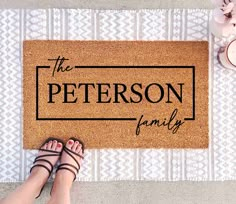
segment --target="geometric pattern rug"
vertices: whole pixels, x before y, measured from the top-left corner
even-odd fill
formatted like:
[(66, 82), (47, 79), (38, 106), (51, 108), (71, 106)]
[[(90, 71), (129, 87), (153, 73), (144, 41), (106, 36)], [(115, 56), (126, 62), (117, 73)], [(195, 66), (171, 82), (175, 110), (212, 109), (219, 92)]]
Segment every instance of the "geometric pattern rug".
[(23, 150), (22, 143), (22, 41), (35, 39), (70, 40), (208, 40), (210, 48), (210, 59), (209, 63), (210, 71), (210, 102), (209, 108), (210, 140), (209, 149), (98, 149), (85, 150), (85, 159), (77, 180), (86, 181), (142, 180), (170, 181), (185, 180), (203, 181), (228, 180), (236, 180), (236, 75), (235, 71), (223, 68), (218, 62), (216, 57), (218, 48), (224, 43), (222, 39), (216, 38), (209, 33), (209, 21), (212, 11), (199, 9), (185, 10), (90, 10), (68, 9), (46, 9), (30, 10), (17, 9), (13, 10), (0, 10), (0, 182), (15, 182), (25, 180), (37, 151), (33, 150)]

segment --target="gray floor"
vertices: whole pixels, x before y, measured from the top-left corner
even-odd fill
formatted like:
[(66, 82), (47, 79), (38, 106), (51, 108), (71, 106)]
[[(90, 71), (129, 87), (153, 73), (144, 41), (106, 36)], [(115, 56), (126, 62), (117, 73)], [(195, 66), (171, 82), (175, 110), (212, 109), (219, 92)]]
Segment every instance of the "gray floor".
[[(127, 181), (125, 182), (83, 182), (74, 184), (72, 192), (72, 204), (173, 204), (212, 204), (210, 203), (219, 204), (236, 204), (236, 195), (234, 191), (236, 188), (236, 182), (142, 182)], [(0, 184), (0, 198), (9, 192), (15, 189), (19, 184)], [(36, 200), (36, 204), (44, 204), (48, 200), (51, 184), (48, 184), (42, 194), (40, 199)]]
[[(119, 204), (138, 204), (161, 203), (166, 204), (170, 203), (181, 204), (199, 204), (203, 203), (226, 204), (236, 204), (236, 195), (234, 191), (236, 188), (236, 182), (226, 181), (228, 182), (148, 182), (122, 181), (120, 182), (83, 182), (74, 184), (72, 194), (72, 204), (97, 204), (95, 203), (104, 204)], [(129, 9), (152, 8), (212, 8), (210, 0), (205, 1), (203, 0), (144, 0), (140, 1), (134, 0), (98, 0), (94, 1), (88, 0), (9, 0), (0, 0), (0, 9), (3, 8), (80, 8), (103, 9)], [(0, 198), (6, 195), (17, 187), (20, 183), (0, 184)], [(46, 203), (49, 195), (51, 184), (48, 184), (40, 199), (37, 200), (36, 203)]]

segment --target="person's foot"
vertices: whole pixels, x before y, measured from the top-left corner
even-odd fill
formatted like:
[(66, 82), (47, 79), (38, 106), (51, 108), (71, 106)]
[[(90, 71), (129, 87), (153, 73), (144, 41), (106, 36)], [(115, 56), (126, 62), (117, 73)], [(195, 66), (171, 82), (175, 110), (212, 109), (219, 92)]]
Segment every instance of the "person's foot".
[[(74, 180), (75, 176), (71, 171), (73, 171), (76, 175), (77, 173), (77, 172), (74, 167), (69, 166), (72, 165), (76, 167), (78, 170), (80, 167), (82, 162), (83, 152), (82, 144), (78, 141), (73, 141), (75, 140), (71, 139), (66, 143), (66, 149), (67, 147), (70, 151), (69, 152), (76, 160), (76, 161), (65, 151), (67, 150), (63, 150), (60, 161), (61, 164), (70, 164), (68, 165), (63, 166), (70, 169), (71, 170), (65, 169), (59, 169), (61, 170), (57, 171), (56, 176), (51, 194), (53, 194), (58, 191), (59, 192), (62, 190), (60, 189), (69, 190)], [(77, 156), (79, 155), (77, 154), (81, 155), (82, 156)]]
[[(52, 164), (53, 167), (57, 162), (59, 160), (60, 154), (56, 154), (59, 153), (61, 153), (63, 145), (63, 144), (57, 141), (52, 139), (53, 140), (50, 140), (41, 147), (37, 156), (38, 157), (42, 157), (38, 159), (41, 159), (49, 161), (47, 162), (45, 161), (37, 161), (33, 164), (36, 165), (41, 165), (46, 166), (50, 171), (52, 167), (51, 166), (48, 162), (49, 162)], [(46, 171), (46, 168), (39, 166), (35, 166), (32, 170), (28, 179), (29, 182), (34, 182), (36, 186), (37, 184), (36, 196), (39, 195), (41, 189), (47, 181), (49, 176), (49, 173), (47, 169)], [(46, 156), (47, 154), (51, 154), (49, 155), (55, 154), (55, 156)], [(50, 150), (48, 151), (42, 151), (44, 150)], [(55, 153), (53, 152), (49, 152), (51, 151), (55, 151)]]

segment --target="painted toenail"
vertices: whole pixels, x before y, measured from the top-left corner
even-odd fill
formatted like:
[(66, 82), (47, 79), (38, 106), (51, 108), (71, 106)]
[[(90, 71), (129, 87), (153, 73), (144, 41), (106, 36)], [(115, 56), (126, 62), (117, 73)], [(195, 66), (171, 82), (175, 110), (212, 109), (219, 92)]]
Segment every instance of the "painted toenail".
[(69, 143), (70, 145), (73, 144), (73, 141), (70, 140)]
[(58, 142), (57, 147), (61, 147), (62, 146), (60, 142), (59, 144)]
[(56, 140), (52, 141), (55, 143), (56, 143)]

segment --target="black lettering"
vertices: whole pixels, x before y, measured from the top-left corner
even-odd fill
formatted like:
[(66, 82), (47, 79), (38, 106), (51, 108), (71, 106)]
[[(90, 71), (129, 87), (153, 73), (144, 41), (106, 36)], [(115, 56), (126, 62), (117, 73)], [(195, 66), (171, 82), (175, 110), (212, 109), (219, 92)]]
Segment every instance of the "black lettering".
[(139, 100), (135, 101), (131, 96), (130, 98), (130, 102), (133, 103), (138, 103), (142, 101), (142, 94), (136, 90), (135, 89), (135, 88), (133, 87), (138, 86), (142, 89), (142, 84), (138, 83), (134, 83), (131, 87), (131, 92), (138, 96), (139, 96)]
[(70, 60), (63, 57), (61, 59), (59, 55), (58, 58), (52, 59), (47, 59), (50, 61), (55, 61), (55, 63), (52, 74), (52, 78), (53, 76), (54, 78), (55, 72), (61, 72), (59, 71), (63, 72), (67, 71), (71, 71), (74, 67), (66, 66), (65, 68), (62, 66), (65, 60)]
[(72, 87), (76, 88), (76, 84), (72, 83), (63, 83), (64, 87), (64, 102), (62, 103), (76, 103), (77, 102), (77, 98), (72, 101), (68, 101), (68, 95), (72, 95), (74, 98), (74, 88), (70, 93), (68, 90), (68, 86), (74, 86)]
[(102, 86), (108, 86), (106, 87), (110, 88), (110, 84), (106, 83), (97, 83), (98, 89), (98, 99), (97, 103), (110, 103), (111, 99), (112, 98), (107, 99), (106, 101), (102, 101), (102, 95), (104, 95), (108, 96), (108, 89), (105, 90), (107, 91), (102, 91)]
[[(141, 116), (136, 127), (136, 135), (138, 136), (140, 133), (140, 126), (145, 125), (144, 121), (143, 123), (142, 121), (141, 123), (143, 116), (142, 114)], [(146, 122), (147, 124), (147, 121)]]
[[(55, 95), (59, 93), (60, 93), (61, 89), (61, 86), (59, 84), (53, 83), (48, 83), (49, 87), (49, 99), (48, 103), (55, 103), (53, 100), (53, 95)], [(56, 90), (53, 89), (53, 87), (56, 87)]]
[[(118, 83), (114, 83), (115, 97), (114, 103), (120, 103), (119, 100), (119, 94), (125, 103), (129, 103), (129, 101), (125, 98), (124, 93), (126, 92), (127, 88), (125, 84)], [(119, 87), (122, 87), (122, 90), (119, 90)]]
[(185, 84), (183, 83), (178, 83), (178, 84), (180, 87), (180, 94), (177, 93), (177, 92), (171, 84), (167, 83), (166, 83), (168, 90), (168, 99), (166, 103), (172, 103), (172, 101), (170, 101), (170, 89), (181, 103), (182, 103), (182, 86)]
[(89, 86), (92, 86), (94, 89), (95, 87), (94, 83), (79, 83), (78, 88), (80, 88), (82, 86), (86, 87), (83, 89), (85, 89), (85, 93), (84, 98), (84, 100), (85, 98), (84, 103), (90, 103), (89, 98), (89, 93), (88, 95), (89, 90)]
[[(145, 92), (145, 96), (148, 101), (152, 103), (157, 103), (161, 101), (163, 99), (164, 95), (164, 91), (163, 87), (159, 84), (155, 83), (151, 83), (153, 84), (150, 84), (146, 87)], [(160, 91), (160, 95), (159, 99), (156, 99), (156, 101), (151, 100), (149, 96), (149, 91), (150, 87), (154, 86), (154, 85), (158, 87)]]
[(144, 117), (142, 114), (137, 124), (136, 129), (136, 136), (138, 136), (139, 135), (141, 130), (141, 126), (152, 127), (167, 127), (167, 129), (172, 131), (172, 134), (176, 134), (179, 129), (184, 123), (185, 122), (177, 119), (176, 119), (178, 111), (178, 109), (174, 109), (174, 110), (171, 114), (170, 118), (166, 119), (165, 117), (162, 122), (160, 119), (154, 119), (150, 121), (146, 120), (143, 120), (143, 116)]

